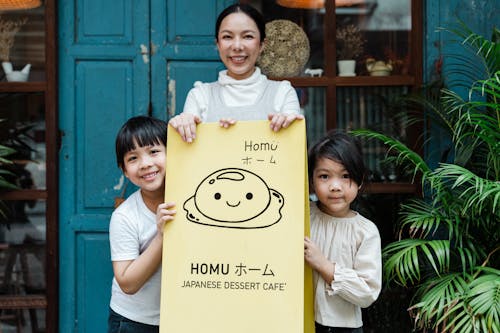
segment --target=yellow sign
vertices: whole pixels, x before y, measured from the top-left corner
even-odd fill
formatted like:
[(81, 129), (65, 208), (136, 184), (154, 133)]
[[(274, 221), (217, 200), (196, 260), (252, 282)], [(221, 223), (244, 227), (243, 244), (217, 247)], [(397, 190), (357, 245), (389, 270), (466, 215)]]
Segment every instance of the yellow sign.
[(169, 127), (167, 152), (166, 200), (176, 202), (176, 219), (165, 226), (163, 251), (160, 332), (196, 333), (226, 333), (284, 332), (291, 333), (314, 332), (311, 273), (304, 265), (303, 237), (308, 230), (309, 221), (307, 179), (305, 121), (296, 121), (291, 127), (277, 133), (270, 131), (268, 121), (239, 122), (229, 129), (220, 128), (217, 123), (200, 124), (197, 128), (197, 140), (190, 144), (183, 142), (178, 134)]

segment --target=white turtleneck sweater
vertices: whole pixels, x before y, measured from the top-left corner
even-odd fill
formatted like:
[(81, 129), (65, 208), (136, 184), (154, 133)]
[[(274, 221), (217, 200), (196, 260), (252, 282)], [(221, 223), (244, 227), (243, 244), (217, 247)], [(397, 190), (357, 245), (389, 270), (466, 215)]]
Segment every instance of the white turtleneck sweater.
[[(227, 69), (219, 72), (218, 82), (221, 89), (220, 94), (223, 101), (228, 107), (249, 106), (255, 104), (257, 98), (262, 95), (266, 86), (267, 78), (260, 70), (257, 66), (255, 71), (249, 78), (241, 80), (234, 79), (227, 75)], [(206, 112), (209, 104), (210, 92), (210, 84), (197, 81), (189, 92), (184, 107), (183, 112), (193, 114), (199, 116), (204, 122), (206, 119)], [(296, 91), (291, 85), (289, 81), (280, 81), (280, 85), (274, 98), (272, 109), (272, 113), (300, 114), (300, 108)]]

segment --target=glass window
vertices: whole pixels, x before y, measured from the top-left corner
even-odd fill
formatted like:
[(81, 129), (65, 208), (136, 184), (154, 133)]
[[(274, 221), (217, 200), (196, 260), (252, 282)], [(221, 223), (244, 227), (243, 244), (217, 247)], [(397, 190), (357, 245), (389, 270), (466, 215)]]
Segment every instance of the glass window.
[[(46, 77), (45, 70), (45, 25), (44, 6), (28, 10), (0, 12), (0, 57), (2, 62), (8, 61), (12, 63), (13, 70), (22, 70), (28, 63), (31, 67), (29, 72), (28, 81), (45, 81)], [(2, 70), (1, 80), (5, 82), (5, 74)]]
[(0, 144), (13, 148), (16, 152), (9, 157), (14, 161), (14, 165), (9, 168), (15, 176), (14, 182), (22, 189), (45, 189), (46, 171), (45, 121), (44, 96), (42, 93), (0, 93)]

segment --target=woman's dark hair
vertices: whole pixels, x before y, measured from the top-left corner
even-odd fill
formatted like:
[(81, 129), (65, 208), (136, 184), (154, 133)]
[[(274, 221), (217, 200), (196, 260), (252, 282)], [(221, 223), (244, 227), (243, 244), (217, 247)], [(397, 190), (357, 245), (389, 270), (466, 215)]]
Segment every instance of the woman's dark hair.
[(312, 179), (314, 170), (319, 159), (326, 158), (342, 164), (349, 174), (350, 178), (354, 180), (360, 187), (365, 177), (366, 170), (364, 165), (361, 145), (360, 141), (355, 137), (342, 131), (331, 131), (310, 148), (308, 154), (308, 169), (309, 179)]
[(122, 126), (117, 135), (115, 144), (117, 164), (123, 171), (124, 164), (124, 155), (128, 152), (136, 148), (136, 144), (140, 147), (148, 146), (158, 144), (162, 144), (166, 146), (167, 138), (167, 123), (159, 119), (147, 116), (137, 116), (131, 118)]
[(216, 22), (215, 29), (215, 39), (218, 40), (218, 35), (220, 28), (222, 22), (224, 18), (231, 14), (239, 12), (243, 13), (250, 17), (256, 24), (258, 28), (260, 35), (260, 40), (262, 44), (266, 36), (265, 29), (265, 22), (262, 14), (253, 7), (249, 5), (245, 4), (234, 4), (224, 9), (219, 15)]

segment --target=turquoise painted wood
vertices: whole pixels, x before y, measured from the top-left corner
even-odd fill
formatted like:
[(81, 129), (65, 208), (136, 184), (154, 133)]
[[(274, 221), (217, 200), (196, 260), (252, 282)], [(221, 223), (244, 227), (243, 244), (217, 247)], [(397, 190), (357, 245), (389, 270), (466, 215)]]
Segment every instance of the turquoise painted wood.
[[(442, 0), (438, 1), (425, 1), (424, 42), (424, 81), (429, 82), (432, 80), (436, 72), (436, 66), (441, 59), (445, 72), (451, 58), (450, 59), (449, 54), (458, 54), (466, 57), (464, 50), (454, 39), (454, 35), (438, 30), (442, 28), (450, 27), (459, 20), (463, 21), (467, 26), (477, 33), (487, 37), (491, 36), (493, 27), (500, 28), (500, 0), (481, 0), (477, 1), (467, 0), (451, 0), (447, 1)], [(440, 162), (441, 154), (444, 150), (448, 149), (450, 144), (441, 133), (441, 130), (432, 124), (429, 124), (425, 127), (430, 129), (426, 134), (425, 158), (431, 166), (435, 167)], [(463, 91), (463, 98), (467, 98), (467, 93)]]
[[(109, 251), (108, 227), (115, 197), (119, 196), (124, 188), (125, 180), (115, 163), (114, 140), (118, 129), (130, 116), (148, 113), (165, 120), (181, 111), (187, 93), (196, 80), (213, 81), (222, 67), (215, 48), (213, 26), (218, 13), (233, 1), (131, 0), (104, 1), (100, 0), (60, 1), (58, 6), (59, 46), (59, 126), (63, 135), (60, 152), (60, 215), (59, 219), (60, 287), (60, 332), (102, 332), (106, 331), (112, 273)], [(127, 194), (135, 189), (128, 186)]]

